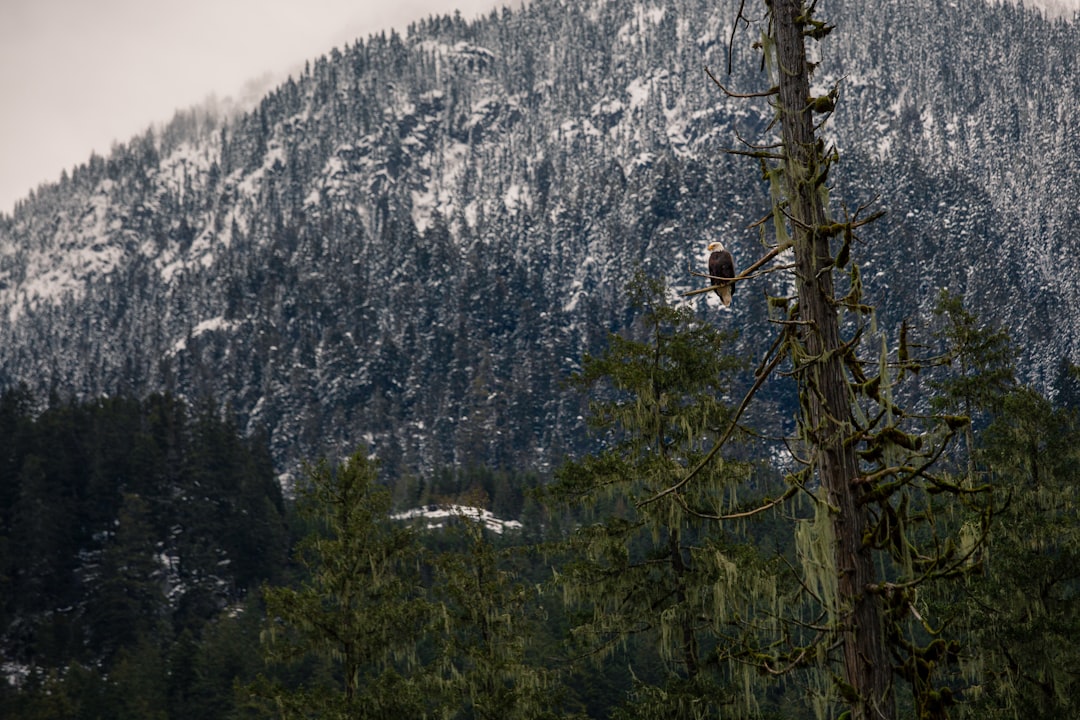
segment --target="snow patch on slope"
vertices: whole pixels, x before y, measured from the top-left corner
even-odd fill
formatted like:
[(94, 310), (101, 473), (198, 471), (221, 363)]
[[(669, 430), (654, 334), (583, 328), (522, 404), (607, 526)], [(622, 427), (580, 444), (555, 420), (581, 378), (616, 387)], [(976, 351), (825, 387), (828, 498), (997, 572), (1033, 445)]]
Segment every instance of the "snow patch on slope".
[(501, 534), (508, 530), (519, 530), (523, 527), (519, 521), (500, 519), (490, 511), (470, 506), (452, 504), (450, 505), (429, 505), (425, 507), (416, 508), (392, 515), (391, 520), (406, 520), (423, 519), (427, 520), (426, 528), (430, 529), (441, 528), (452, 518), (461, 518), (471, 520), (478, 523), (482, 523), (486, 529), (496, 533)]
[(181, 338), (173, 344), (168, 354), (175, 355), (187, 349), (187, 341), (207, 333), (214, 332), (226, 332), (231, 331), (237, 327), (238, 323), (226, 320), (224, 317), (219, 316), (202, 321), (195, 326), (186, 337)]
[(126, 255), (126, 235), (123, 222), (114, 209), (109, 196), (116, 186), (112, 180), (106, 179), (101, 181), (78, 215), (61, 216), (54, 227), (53, 233), (28, 253), (24, 280), (20, 285), (0, 290), (0, 306), (8, 306), (8, 320), (14, 325), (26, 308), (36, 308), (41, 302), (56, 304), (66, 297), (81, 298), (88, 281), (106, 276), (116, 268)]

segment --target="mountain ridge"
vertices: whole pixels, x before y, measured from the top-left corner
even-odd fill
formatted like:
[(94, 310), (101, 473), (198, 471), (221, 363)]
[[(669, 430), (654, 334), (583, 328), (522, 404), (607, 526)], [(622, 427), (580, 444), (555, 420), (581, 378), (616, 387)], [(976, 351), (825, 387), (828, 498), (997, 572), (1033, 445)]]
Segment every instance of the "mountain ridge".
[[(536, 0), (528, 7), (471, 21), (445, 16), (332, 51), (274, 89), (250, 112), (226, 122), (195, 111), (90, 161), (56, 185), (42, 188), (0, 223), (0, 385), (28, 381), (39, 395), (169, 391), (190, 397), (212, 395), (248, 429), (267, 428), (279, 470), (288, 474), (299, 460), (367, 444), (395, 471), (481, 464), (546, 468), (583, 445), (585, 404), (559, 385), (579, 359), (632, 319), (622, 288), (635, 266), (669, 277), (674, 291), (690, 290), (706, 238), (722, 236), (744, 266), (761, 250), (749, 226), (768, 209), (768, 197), (750, 161), (723, 154), (741, 138), (768, 138), (769, 108), (724, 97), (701, 70), (724, 68), (735, 7), (694, 0), (582, 4)], [(1073, 277), (1079, 209), (1053, 199), (1080, 197), (1080, 132), (1067, 121), (1079, 95), (1077, 26), (1011, 5), (958, 7), (921, 0), (904, 4), (832, 2), (826, 10), (839, 29), (822, 44), (819, 91), (839, 83), (841, 103), (828, 131), (841, 152), (834, 195), (855, 206), (879, 194), (886, 218), (866, 231), (860, 263), (886, 329), (908, 316), (927, 317), (939, 287), (965, 292), (972, 307), (1013, 329), (1031, 382), (1048, 386), (1062, 358), (1080, 359), (1080, 319), (1060, 310), (1080, 303)], [(740, 351), (752, 357), (770, 330), (760, 292), (780, 293), (784, 280), (737, 293), (732, 314), (699, 299), (698, 308), (742, 330)], [(747, 36), (736, 34), (729, 87), (744, 91), (762, 87)]]

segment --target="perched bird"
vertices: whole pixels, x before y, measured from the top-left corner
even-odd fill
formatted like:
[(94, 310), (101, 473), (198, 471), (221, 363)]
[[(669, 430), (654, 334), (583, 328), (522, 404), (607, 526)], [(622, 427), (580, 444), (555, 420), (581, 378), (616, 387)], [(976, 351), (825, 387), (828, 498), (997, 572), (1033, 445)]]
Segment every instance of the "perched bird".
[(732, 300), (733, 284), (729, 283), (723, 283), (724, 279), (735, 278), (735, 270), (733, 256), (724, 246), (721, 242), (712, 242), (706, 247), (709, 253), (708, 262), (708, 271), (712, 285), (723, 285), (715, 289), (715, 291), (725, 306), (730, 306)]

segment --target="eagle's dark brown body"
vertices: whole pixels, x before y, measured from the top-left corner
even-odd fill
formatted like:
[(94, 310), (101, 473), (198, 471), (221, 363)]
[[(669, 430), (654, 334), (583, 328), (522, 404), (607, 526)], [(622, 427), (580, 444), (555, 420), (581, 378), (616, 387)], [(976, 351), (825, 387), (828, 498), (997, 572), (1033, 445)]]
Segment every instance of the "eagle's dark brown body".
[[(708, 269), (712, 285), (719, 285), (723, 279), (735, 277), (735, 272), (733, 256), (721, 243), (715, 242), (709, 245), (710, 254), (708, 260)], [(725, 284), (715, 290), (724, 306), (730, 306), (732, 299), (733, 284)]]

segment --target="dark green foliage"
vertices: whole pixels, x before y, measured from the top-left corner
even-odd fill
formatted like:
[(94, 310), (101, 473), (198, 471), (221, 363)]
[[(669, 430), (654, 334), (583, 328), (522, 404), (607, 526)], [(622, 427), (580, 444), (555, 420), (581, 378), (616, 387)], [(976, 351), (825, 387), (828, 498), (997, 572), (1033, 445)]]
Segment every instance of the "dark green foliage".
[[(818, 584), (789, 589), (756, 555), (767, 548), (797, 565), (789, 518), (770, 512), (732, 521), (761, 489), (758, 469), (718, 456), (684, 483), (732, 420), (725, 399), (740, 365), (726, 356), (729, 338), (682, 309), (667, 306), (662, 285), (639, 278), (633, 292), (646, 310), (632, 331), (585, 361), (575, 381), (591, 393), (601, 452), (563, 467), (548, 496), (549, 513), (523, 493), (537, 478), (475, 468), (392, 482), (403, 506), (422, 499), (497, 503), (505, 516), (527, 519), (526, 531), (500, 540), (464, 518), (422, 540), (414, 530), (388, 521), (391, 493), (375, 483), (375, 464), (357, 454), (337, 469), (313, 467), (289, 526), (301, 536), (297, 566), (285, 566), (285, 508), (265, 452), (205, 407), (193, 413), (170, 397), (54, 404), (38, 415), (23, 390), (0, 395), (0, 426), (12, 441), (0, 456), (0, 550), (4, 653), (28, 671), (18, 687), (0, 687), (0, 716), (49, 719), (336, 717), (529, 718), (568, 717), (575, 711), (613, 718), (810, 717), (803, 691), (822, 691), (810, 668), (781, 685), (739, 675), (742, 662), (772, 671), (803, 661), (808, 638), (792, 626), (784, 644), (770, 650), (757, 645), (775, 629), (752, 614), (817, 621), (793, 611)], [(953, 480), (947, 472), (888, 488), (866, 543), (893, 554), (897, 569), (921, 579), (917, 591), (894, 572), (880, 585), (897, 671), (915, 690), (899, 693), (899, 705), (925, 717), (1052, 718), (1075, 715), (1080, 661), (1072, 640), (1080, 633), (1080, 524), (1077, 520), (1080, 420), (1069, 399), (1070, 368), (1063, 364), (1054, 403), (1011, 382), (1007, 342), (957, 306), (947, 307), (942, 334), (960, 380), (935, 371), (931, 379), (948, 430), (969, 428), (964, 409), (983, 414), (973, 431), (977, 474)], [(294, 585), (267, 591), (273, 654), (299, 662), (265, 667), (257, 639), (263, 611), (243, 588), (266, 576), (295, 577)], [(951, 507), (943, 498), (970, 480), (994, 486), (996, 518), (982, 550), (976, 546), (984, 527), (978, 506)], [(912, 425), (882, 425), (879, 461), (904, 464), (930, 441)], [(575, 653), (601, 661), (564, 668), (556, 640), (571, 632)], [(575, 525), (565, 545), (540, 553), (512, 549), (524, 542), (562, 537)], [(553, 567), (570, 612), (539, 584)], [(891, 376), (882, 375), (881, 403), (890, 403)]]
[(376, 464), (357, 452), (336, 469), (324, 463), (310, 469), (299, 491), (299, 512), (313, 529), (300, 543), (298, 557), (306, 573), (296, 587), (265, 587), (267, 622), (263, 635), (267, 657), (276, 663), (289, 661), (300, 673), (275, 679), (263, 678), (248, 688), (257, 705), (279, 708), (284, 717), (384, 717), (393, 715), (463, 719), (561, 717), (555, 673), (534, 660), (530, 647), (539, 620), (536, 589), (519, 581), (509, 552), (497, 549), (480, 524), (461, 518), (423, 543), (413, 527), (389, 518), (390, 492), (375, 484)]
[[(186, 405), (169, 395), (154, 395), (142, 401), (113, 397), (82, 403), (55, 400), (40, 413), (24, 388), (0, 394), (0, 587), (0, 648), (6, 661), (28, 673), (17, 693), (0, 697), (0, 716), (11, 707), (22, 707), (14, 716), (109, 718), (165, 716), (199, 704), (196, 698), (206, 691), (202, 654), (205, 623), (227, 606), (237, 608), (252, 585), (282, 571), (286, 545), (283, 500), (264, 445), (239, 437), (236, 427), (204, 411), (192, 423)], [(213, 705), (231, 707), (233, 674), (214, 673)], [(232, 639), (250, 653), (251, 637)], [(235, 622), (218, 618), (214, 627)]]
[(1055, 407), (1032, 389), (1021, 387), (998, 399), (1000, 411), (983, 435), (981, 444), (1000, 505), (984, 559), (985, 573), (971, 578), (965, 599), (970, 614), (968, 629), (973, 640), (969, 662), (978, 679), (967, 695), (963, 717), (1020, 719), (1076, 717), (1080, 692), (1080, 582), (1080, 420), (1075, 413)]
[(269, 695), (288, 717), (308, 717), (313, 713), (326, 717), (384, 717), (389, 713), (411, 716), (423, 710), (425, 700), (401, 674), (412, 670), (417, 663), (416, 646), (422, 630), (429, 622), (431, 608), (421, 592), (417, 544), (413, 530), (389, 520), (390, 492), (375, 485), (377, 467), (359, 451), (335, 469), (325, 462), (309, 469), (304, 483), (298, 488), (300, 514), (315, 524), (316, 530), (301, 542), (297, 557), (309, 574), (299, 588), (265, 587), (263, 593), (268, 620), (263, 636), (268, 658), (276, 662), (294, 662), (311, 658), (327, 663), (328, 676), (312, 678), (309, 689), (293, 690), (273, 685), (255, 687), (256, 695)]
[(435, 625), (437, 651), (431, 665), (432, 685), (441, 698), (442, 717), (485, 720), (568, 717), (558, 711), (560, 698), (557, 674), (532, 655), (541, 618), (537, 616), (539, 599), (537, 587), (524, 584), (509, 565), (509, 551), (497, 548), (479, 523), (463, 521), (452, 531), (463, 545), (460, 550), (443, 552), (434, 558), (432, 598), (439, 605)]
[(167, 602), (162, 590), (164, 572), (158, 557), (149, 550), (157, 546), (148, 503), (138, 495), (125, 494), (115, 522), (115, 529), (104, 543), (99, 568), (100, 575), (90, 594), (88, 613), (90, 641), (109, 659), (124, 648), (135, 647), (143, 638), (158, 642), (172, 635), (167, 623)]
[[(925, 595), (926, 610), (947, 621), (941, 625), (960, 643), (933, 640), (911, 658), (913, 671), (947, 680), (926, 696), (939, 707), (925, 709), (935, 717), (945, 717), (949, 705), (957, 703), (948, 716), (978, 718), (1046, 718), (1075, 716), (1080, 662), (1073, 639), (1080, 630), (1076, 602), (1080, 587), (1080, 524), (1077, 511), (1076, 449), (1080, 440), (1080, 420), (1069, 405), (1070, 365), (1062, 363), (1057, 381), (1058, 403), (1054, 404), (1031, 388), (1016, 385), (1013, 375), (1013, 351), (1005, 331), (983, 326), (980, 319), (965, 309), (960, 298), (942, 293), (936, 312), (943, 327), (936, 334), (949, 343), (950, 374), (933, 376), (934, 406), (975, 420), (965, 425), (968, 454), (963, 485), (993, 488), (992, 522), (976, 521), (986, 539), (969, 558), (962, 588), (938, 587)], [(972, 513), (956, 509), (938, 519), (967, 529), (968, 542), (976, 525)]]
[(169, 716), (167, 697), (166, 665), (162, 646), (150, 639), (143, 637), (136, 644), (124, 647), (118, 654), (111, 666), (105, 693), (110, 710), (116, 718), (145, 718), (149, 720), (166, 720)]
[(604, 442), (604, 450), (562, 467), (548, 495), (551, 503), (581, 509), (583, 523), (566, 542), (566, 561), (556, 569), (556, 583), (570, 607), (577, 609), (572, 630), (576, 652), (599, 659), (609, 658), (623, 648), (632, 648), (628, 670), (640, 687), (631, 697), (627, 712), (647, 712), (662, 697), (668, 717), (708, 717), (733, 704), (722, 658), (728, 655), (722, 637), (733, 632), (743, 605), (769, 584), (755, 565), (754, 554), (734, 525), (721, 526), (716, 517), (735, 504), (735, 489), (749, 477), (749, 466), (720, 458), (703, 465), (705, 454), (734, 421), (724, 397), (740, 364), (728, 354), (732, 338), (694, 316), (688, 308), (668, 305), (664, 284), (639, 276), (630, 289), (643, 313), (632, 337), (611, 336), (609, 349), (599, 356), (587, 356), (574, 382), (593, 391), (590, 422)]
[(942, 289), (934, 310), (939, 326), (935, 335), (947, 345), (946, 359), (952, 367), (945, 376), (932, 380), (930, 386), (936, 392), (931, 404), (934, 410), (966, 414), (976, 422), (982, 414), (998, 412), (1005, 396), (1015, 383), (1013, 360), (1016, 354), (1004, 329), (982, 327), (978, 318), (964, 307), (963, 298)]
[[(272, 575), (281, 565), (287, 551), (282, 515), (284, 507), (269, 455), (265, 450), (265, 438), (245, 440), (231, 419), (222, 420), (208, 403), (198, 411), (191, 425), (191, 447), (182, 466), (185, 481), (193, 490), (183, 508), (184, 513), (179, 519), (184, 527), (180, 540), (180, 556), (201, 556), (209, 563), (227, 562), (230, 574), (239, 588), (249, 587)], [(206, 543), (207, 537), (215, 537), (214, 545)]]

